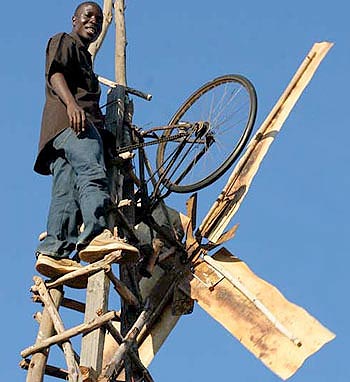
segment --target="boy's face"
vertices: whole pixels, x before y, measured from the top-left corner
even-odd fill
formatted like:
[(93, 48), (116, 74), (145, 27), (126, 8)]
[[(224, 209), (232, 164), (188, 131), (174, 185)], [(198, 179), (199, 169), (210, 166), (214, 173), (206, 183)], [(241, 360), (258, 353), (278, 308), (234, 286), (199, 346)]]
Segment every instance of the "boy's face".
[(88, 4), (82, 6), (72, 18), (73, 30), (75, 32), (79, 35), (85, 44), (88, 45), (96, 40), (100, 34), (102, 29), (103, 16), (100, 9), (93, 5)]

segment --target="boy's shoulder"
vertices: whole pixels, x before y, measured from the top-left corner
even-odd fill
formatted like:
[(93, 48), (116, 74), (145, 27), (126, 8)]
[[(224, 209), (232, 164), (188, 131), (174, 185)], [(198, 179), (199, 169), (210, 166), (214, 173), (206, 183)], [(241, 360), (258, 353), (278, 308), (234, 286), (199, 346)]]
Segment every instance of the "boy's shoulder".
[(56, 34), (52, 36), (51, 36), (49, 40), (58, 40), (65, 39), (69, 40), (73, 42), (74, 40), (74, 38), (69, 34), (65, 32), (60, 32)]

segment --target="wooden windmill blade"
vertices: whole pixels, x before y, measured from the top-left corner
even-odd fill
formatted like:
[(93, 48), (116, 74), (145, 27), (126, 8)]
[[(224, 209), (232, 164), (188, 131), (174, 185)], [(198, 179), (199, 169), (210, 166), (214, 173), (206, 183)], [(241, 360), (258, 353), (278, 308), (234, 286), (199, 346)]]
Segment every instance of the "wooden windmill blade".
[[(287, 379), (301, 366), (305, 359), (335, 336), (301, 308), (287, 301), (274, 287), (258, 277), (241, 261), (224, 250), (220, 250), (211, 260), (207, 258), (205, 262), (195, 267), (194, 274), (183, 281), (182, 288), (194, 299), (213, 317), (235, 336), (267, 366), (282, 378)], [(199, 229), (201, 234), (215, 244), (222, 239), (224, 231), (241, 204), (259, 167), (261, 162), (296, 102), (311, 79), (318, 66), (333, 44), (325, 42), (314, 45), (283, 94), (256, 134), (231, 175), (227, 184), (203, 221)], [(156, 353), (178, 321), (178, 317), (171, 316), (171, 307), (167, 306), (159, 316), (161, 324), (154, 326), (140, 347), (140, 357), (146, 366), (150, 363)], [(220, 296), (219, 290), (223, 290), (231, 296), (223, 302)], [(243, 291), (231, 282), (238, 279), (242, 282)], [(270, 304), (270, 295), (274, 295), (274, 305)], [(106, 357), (110, 349), (108, 343), (105, 350)], [(214, 264), (221, 272), (214, 268)], [(239, 200), (235, 197), (240, 194)], [(243, 186), (244, 192), (240, 192)], [(190, 239), (188, 245), (192, 244)]]
[(283, 379), (287, 379), (296, 372), (306, 359), (336, 336), (302, 308), (290, 302), (272, 285), (255, 275), (247, 265), (224, 248), (222, 248), (213, 257), (205, 256), (203, 261), (195, 268), (192, 276), (182, 284), (182, 288), (212, 317), (222, 325), (271, 370)]
[(258, 170), (260, 165), (268, 150), (294, 106), (316, 71), (318, 67), (333, 45), (333, 43), (327, 42), (315, 43), (305, 58), (280, 98), (251, 140), (243, 155), (235, 167), (226, 185), (202, 222), (199, 228), (200, 234), (213, 242), (217, 241), (239, 208), (249, 190), (252, 181)]

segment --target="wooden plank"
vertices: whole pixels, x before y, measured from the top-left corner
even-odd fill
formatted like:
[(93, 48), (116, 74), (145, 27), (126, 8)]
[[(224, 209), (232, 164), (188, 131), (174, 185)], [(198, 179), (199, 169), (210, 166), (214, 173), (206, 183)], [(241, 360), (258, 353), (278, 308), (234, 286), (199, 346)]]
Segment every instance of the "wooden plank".
[[(210, 315), (222, 325), (271, 370), (283, 379), (287, 379), (297, 371), (306, 359), (317, 351), (336, 336), (302, 308), (290, 302), (272, 285), (255, 275), (244, 262), (229, 253), (224, 247), (210, 259), (210, 264), (203, 262), (194, 270), (195, 277), (190, 278), (183, 288), (192, 298), (197, 300), (200, 306)], [(210, 288), (199, 279), (213, 270), (221, 272), (225, 277), (214, 286)]]
[[(88, 323), (102, 315), (108, 310), (108, 302), (109, 288), (110, 284), (109, 279), (103, 270), (90, 276), (88, 282), (86, 297), (86, 303), (84, 323)], [(92, 332), (84, 335), (82, 339), (80, 365), (89, 368), (91, 368), (99, 375), (102, 369), (102, 360), (105, 332), (104, 328), (100, 327)]]
[(311, 79), (323, 59), (334, 44), (327, 42), (313, 44), (314, 45), (301, 65), (283, 94), (259, 129), (251, 140), (243, 155), (234, 169), (225, 187), (216, 201), (213, 205), (204, 219), (199, 229), (200, 233), (211, 241), (215, 243), (223, 232), (240, 206), (262, 161), (275, 138), (292, 109)]

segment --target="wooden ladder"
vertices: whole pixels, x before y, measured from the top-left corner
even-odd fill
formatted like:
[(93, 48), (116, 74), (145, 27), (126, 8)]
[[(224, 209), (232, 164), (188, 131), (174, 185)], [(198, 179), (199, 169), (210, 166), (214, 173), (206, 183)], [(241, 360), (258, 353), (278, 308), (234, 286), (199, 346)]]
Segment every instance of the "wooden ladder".
[[(44, 281), (40, 276), (34, 276), (34, 285), (30, 288), (33, 295), (33, 301), (43, 303), (43, 312), (35, 315), (40, 324), (35, 344), (25, 349), (20, 353), (23, 358), (20, 364), (21, 368), (28, 369), (27, 382), (37, 382), (43, 380), (44, 375), (49, 375), (72, 382), (91, 381), (111, 381), (116, 370), (120, 370), (125, 354), (128, 353), (141, 373), (145, 381), (152, 381), (152, 377), (148, 371), (142, 364), (136, 352), (130, 350), (135, 342), (137, 336), (152, 315), (152, 305), (149, 299), (144, 304), (114, 274), (112, 266), (120, 256), (119, 250), (108, 255), (103, 259), (53, 280)], [(120, 312), (113, 310), (108, 310), (108, 299), (111, 282), (123, 301), (139, 310), (138, 318), (124, 338), (112, 323), (120, 320)], [(63, 287), (79, 279), (86, 279), (86, 304), (64, 297)], [(84, 323), (66, 330), (59, 312), (59, 307), (63, 307), (84, 313)], [(106, 328), (120, 346), (110, 363), (102, 368), (104, 341)], [(59, 345), (63, 351), (67, 366), (67, 371), (58, 367), (47, 365), (49, 350), (52, 345)], [(82, 335), (81, 348), (80, 358), (73, 349), (70, 339), (78, 335)]]

